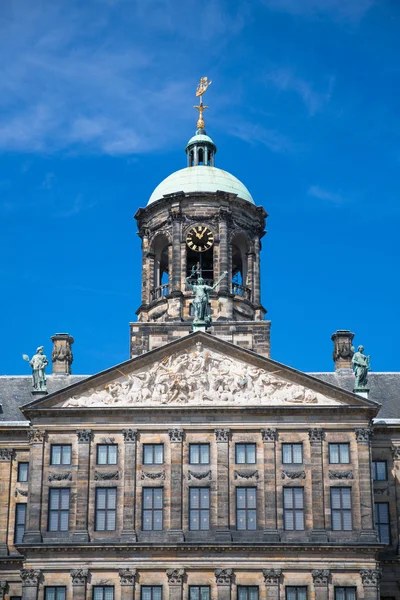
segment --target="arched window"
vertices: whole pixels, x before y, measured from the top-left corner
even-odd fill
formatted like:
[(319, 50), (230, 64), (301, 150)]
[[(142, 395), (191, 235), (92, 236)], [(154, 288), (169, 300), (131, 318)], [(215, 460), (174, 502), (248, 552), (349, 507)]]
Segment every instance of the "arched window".
[(247, 286), (247, 263), (248, 241), (244, 234), (241, 233), (236, 235), (232, 240), (231, 245), (232, 271), (232, 293), (249, 298), (250, 294), (250, 291)]
[(168, 254), (169, 244), (168, 238), (164, 235), (158, 235), (153, 244), (154, 262), (153, 284), (154, 288), (152, 291), (152, 300), (156, 299), (169, 293), (169, 258)]
[(203, 148), (199, 148), (198, 153), (198, 163), (199, 165), (203, 165), (204, 163), (204, 152)]

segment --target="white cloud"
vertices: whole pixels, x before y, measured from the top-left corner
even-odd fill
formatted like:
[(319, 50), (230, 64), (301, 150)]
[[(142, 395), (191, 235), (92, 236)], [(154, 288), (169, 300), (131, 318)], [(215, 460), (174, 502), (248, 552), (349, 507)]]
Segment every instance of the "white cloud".
[(345, 197), (341, 192), (333, 192), (323, 188), (318, 185), (312, 185), (308, 190), (308, 195), (317, 199), (325, 201), (332, 204), (339, 205), (349, 202), (349, 198)]
[(310, 115), (312, 116), (319, 112), (330, 101), (334, 83), (334, 78), (330, 76), (328, 83), (326, 92), (317, 92), (311, 83), (304, 79), (294, 74), (292, 70), (280, 68), (270, 71), (266, 76), (266, 81), (270, 83), (281, 91), (293, 92), (300, 96)]

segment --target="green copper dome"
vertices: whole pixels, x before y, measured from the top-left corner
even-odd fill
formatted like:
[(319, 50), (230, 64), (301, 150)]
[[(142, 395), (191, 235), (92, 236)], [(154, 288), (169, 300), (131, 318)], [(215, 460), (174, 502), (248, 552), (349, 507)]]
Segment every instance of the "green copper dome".
[(215, 167), (202, 165), (200, 166), (193, 166), (182, 169), (171, 174), (158, 185), (153, 192), (148, 202), (149, 205), (169, 194), (180, 192), (184, 192), (186, 194), (196, 192), (214, 192), (221, 191), (235, 194), (240, 198), (254, 204), (254, 200), (248, 190), (241, 181), (228, 172)]

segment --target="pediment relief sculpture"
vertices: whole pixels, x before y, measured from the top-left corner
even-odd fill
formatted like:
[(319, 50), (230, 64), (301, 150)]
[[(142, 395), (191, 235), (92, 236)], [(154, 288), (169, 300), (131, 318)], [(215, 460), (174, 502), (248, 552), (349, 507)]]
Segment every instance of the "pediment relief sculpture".
[(296, 384), (263, 369), (206, 348), (199, 341), (195, 348), (167, 356), (151, 365), (148, 369), (127, 374), (112, 382), (101, 389), (91, 389), (84, 394), (75, 396), (64, 402), (63, 407), (99, 407), (174, 405), (210, 405), (214, 404), (231, 405), (249, 404), (254, 405), (270, 404), (275, 405), (332, 405), (338, 402), (303, 386)]

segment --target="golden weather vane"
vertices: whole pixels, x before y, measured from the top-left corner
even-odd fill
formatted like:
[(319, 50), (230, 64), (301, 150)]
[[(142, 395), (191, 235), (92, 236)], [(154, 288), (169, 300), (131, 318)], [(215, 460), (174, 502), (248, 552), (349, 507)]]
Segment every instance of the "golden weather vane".
[(203, 104), (203, 99), (202, 97), (208, 88), (213, 82), (206, 77), (202, 77), (197, 87), (196, 92), (196, 97), (200, 97), (199, 106), (194, 106), (199, 112), (199, 116), (197, 122), (197, 129), (204, 129), (205, 127), (203, 116), (203, 110), (210, 108)]

